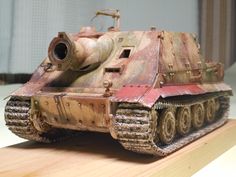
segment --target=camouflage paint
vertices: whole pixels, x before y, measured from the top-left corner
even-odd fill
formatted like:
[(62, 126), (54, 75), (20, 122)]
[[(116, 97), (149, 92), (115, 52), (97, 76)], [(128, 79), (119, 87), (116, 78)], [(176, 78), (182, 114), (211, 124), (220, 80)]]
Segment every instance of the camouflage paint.
[[(56, 127), (83, 130), (100, 131), (105, 132), (109, 131), (110, 121), (112, 114), (110, 104), (114, 105), (112, 109), (116, 109), (116, 103), (121, 102), (130, 102), (139, 103), (150, 108), (160, 97), (165, 98), (170, 96), (185, 95), (194, 95), (220, 91), (231, 91), (231, 88), (222, 83), (224, 73), (222, 65), (218, 63), (206, 63), (199, 54), (199, 46), (194, 35), (186, 33), (179, 33), (153, 30), (149, 31), (130, 31), (126, 32), (114, 31), (103, 33), (98, 33), (88, 28), (86, 30), (76, 34), (59, 33), (59, 36), (53, 40), (49, 48), (49, 56), (52, 58), (55, 46), (62, 35), (67, 36), (62, 39), (67, 41), (70, 54), (64, 62), (53, 62), (54, 60), (46, 58), (41, 65), (37, 68), (29, 82), (19, 89), (11, 94), (13, 96), (19, 96), (30, 97), (33, 104), (32, 113), (37, 112), (47, 123)], [(93, 55), (98, 49), (92, 47), (85, 42), (83, 52), (82, 60), (77, 60), (75, 49), (77, 50), (75, 41), (82, 41), (92, 41), (95, 43), (100, 40), (104, 44), (101, 48), (109, 52), (103, 52), (99, 51), (97, 55)], [(103, 84), (107, 81), (111, 82), (111, 88), (109, 88), (110, 96), (104, 96), (106, 89)], [(87, 69), (82, 67), (89, 57), (89, 64), (97, 63), (100, 64), (90, 68), (90, 64)], [(107, 48), (105, 40), (112, 41), (112, 51), (108, 50), (110, 43)], [(130, 51), (129, 56), (122, 56), (124, 50)], [(105, 59), (97, 60), (97, 57), (108, 55)]]

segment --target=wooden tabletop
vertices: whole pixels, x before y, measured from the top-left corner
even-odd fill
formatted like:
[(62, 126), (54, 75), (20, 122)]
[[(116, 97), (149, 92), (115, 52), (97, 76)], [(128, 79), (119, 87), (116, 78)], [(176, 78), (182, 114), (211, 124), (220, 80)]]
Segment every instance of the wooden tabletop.
[(53, 144), (43, 144), (32, 142), (26, 142), (12, 146), (3, 148), (0, 149), (0, 176), (6, 177), (23, 176), (31, 177), (32, 176), (77, 176), (115, 176), (119, 177), (128, 176), (180, 176), (182, 177), (191, 175), (224, 152), (236, 144), (236, 138), (234, 138), (236, 131), (236, 120), (229, 120), (227, 124), (213, 132), (194, 142), (180, 150), (162, 159), (151, 156), (137, 154), (123, 149), (121, 145), (111, 138), (110, 134), (92, 133), (82, 133), (74, 137), (69, 140)]

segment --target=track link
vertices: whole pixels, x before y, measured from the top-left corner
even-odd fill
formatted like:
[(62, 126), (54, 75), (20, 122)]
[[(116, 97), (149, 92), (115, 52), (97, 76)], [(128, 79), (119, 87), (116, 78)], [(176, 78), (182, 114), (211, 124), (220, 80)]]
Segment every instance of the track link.
[[(192, 96), (188, 98), (182, 99), (165, 99), (159, 101), (154, 105), (152, 109), (139, 105), (130, 103), (120, 103), (117, 110), (116, 114), (113, 118), (112, 124), (115, 135), (117, 139), (122, 145), (125, 149), (140, 153), (156, 155), (157, 156), (165, 156), (179, 149), (185, 145), (199, 138), (221, 126), (227, 121), (228, 114), (229, 108), (229, 98), (227, 93), (223, 92), (221, 93), (209, 94), (198, 96)], [(174, 140), (170, 145), (164, 145), (160, 143), (158, 135), (158, 113), (163, 109), (171, 107), (175, 108), (183, 106), (191, 106), (197, 103), (201, 103), (213, 98), (219, 98), (220, 107), (216, 115), (216, 119), (212, 124), (207, 124), (199, 130), (192, 129), (189, 135), (183, 136), (177, 135)], [(152, 115), (153, 109), (157, 115), (156, 118)]]
[(65, 132), (62, 130), (57, 129), (53, 129), (47, 132), (39, 132), (33, 125), (33, 124), (30, 119), (30, 111), (31, 107), (30, 98), (18, 97), (12, 97), (7, 103), (5, 109), (5, 120), (6, 124), (11, 131), (18, 136), (22, 138), (39, 142), (49, 143), (54, 142), (60, 140), (57, 138), (60, 138), (64, 136)]

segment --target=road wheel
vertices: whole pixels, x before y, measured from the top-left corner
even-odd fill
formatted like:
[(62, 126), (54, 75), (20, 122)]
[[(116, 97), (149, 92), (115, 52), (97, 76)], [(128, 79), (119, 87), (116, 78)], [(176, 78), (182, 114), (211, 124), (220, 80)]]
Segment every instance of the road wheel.
[(173, 109), (169, 108), (168, 109), (164, 109), (161, 114), (160, 117), (159, 131), (160, 137), (161, 142), (165, 144), (170, 144), (173, 140), (175, 136), (176, 132), (176, 128), (175, 113)]
[(189, 133), (191, 128), (191, 114), (190, 107), (186, 106), (184, 107), (182, 107), (178, 108), (176, 118), (177, 128), (177, 132), (181, 135), (183, 136)]
[(208, 100), (205, 104), (205, 110), (206, 108), (205, 113), (206, 113), (205, 118), (207, 123), (212, 123), (215, 119), (216, 108), (216, 104), (214, 99), (212, 99)]
[(202, 127), (204, 123), (204, 119), (205, 115), (204, 107), (202, 103), (194, 105), (192, 107), (192, 124), (194, 128), (198, 129)]

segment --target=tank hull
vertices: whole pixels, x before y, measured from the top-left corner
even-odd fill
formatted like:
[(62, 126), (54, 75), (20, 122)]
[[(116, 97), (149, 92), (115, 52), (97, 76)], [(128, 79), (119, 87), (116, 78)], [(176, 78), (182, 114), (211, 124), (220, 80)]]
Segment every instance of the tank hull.
[(39, 93), (31, 98), (33, 114), (35, 118), (36, 119), (32, 121), (37, 121), (39, 117), (48, 124), (58, 128), (70, 129), (79, 130), (83, 130), (103, 132), (109, 132), (110, 119), (109, 117), (110, 107), (110, 103), (108, 99), (103, 97), (103, 95), (97, 94), (90, 95), (74, 93), (45, 93), (41, 92), (43, 93)]
[(232, 89), (223, 82), (224, 73), (223, 64), (205, 61), (200, 55), (199, 47), (195, 35), (188, 33), (180, 33), (154, 30), (144, 31), (127, 31), (123, 32), (114, 30), (103, 33), (98, 33), (90, 28), (86, 28), (77, 34), (59, 33), (49, 46), (49, 55), (36, 70), (29, 82), (11, 94), (5, 109), (5, 118), (7, 125), (12, 132), (23, 138), (43, 142), (51, 142), (61, 136), (61, 132), (68, 130), (105, 132), (110, 133), (113, 138), (118, 140), (124, 148), (135, 152), (163, 156), (167, 155), (221, 126), (226, 122), (229, 108), (229, 98), (232, 94)]
[[(46, 143), (55, 141), (61, 138), (63, 134), (61, 130), (93, 131), (110, 133), (113, 138), (118, 140), (125, 149), (144, 154), (150, 154), (158, 156), (165, 156), (175, 151), (221, 126), (227, 121), (229, 106), (229, 101), (230, 91), (219, 91), (210, 93), (191, 95), (172, 96), (164, 98), (160, 98), (157, 102), (150, 107), (141, 104), (137, 102), (120, 102), (115, 105), (116, 109), (112, 111), (112, 106), (114, 107), (108, 99), (91, 97), (84, 97), (72, 95), (63, 95), (55, 94), (47, 97), (42, 93), (31, 98), (23, 97), (12, 97), (7, 103), (5, 111), (5, 118), (7, 125), (12, 132), (21, 137), (27, 139)], [(206, 113), (204, 113), (204, 119), (201, 127), (194, 127), (193, 118), (191, 118), (191, 125), (187, 134), (181, 134), (177, 129), (179, 125), (175, 123), (175, 132), (171, 143), (163, 143), (162, 136), (166, 137), (160, 133), (163, 126), (161, 122), (163, 116), (163, 112), (171, 110), (176, 118), (179, 110), (186, 107), (190, 108), (192, 117), (194, 117), (194, 106), (202, 104), (206, 107), (207, 102), (212, 99), (220, 101), (218, 107), (215, 111), (213, 120), (209, 122), (206, 118)]]

